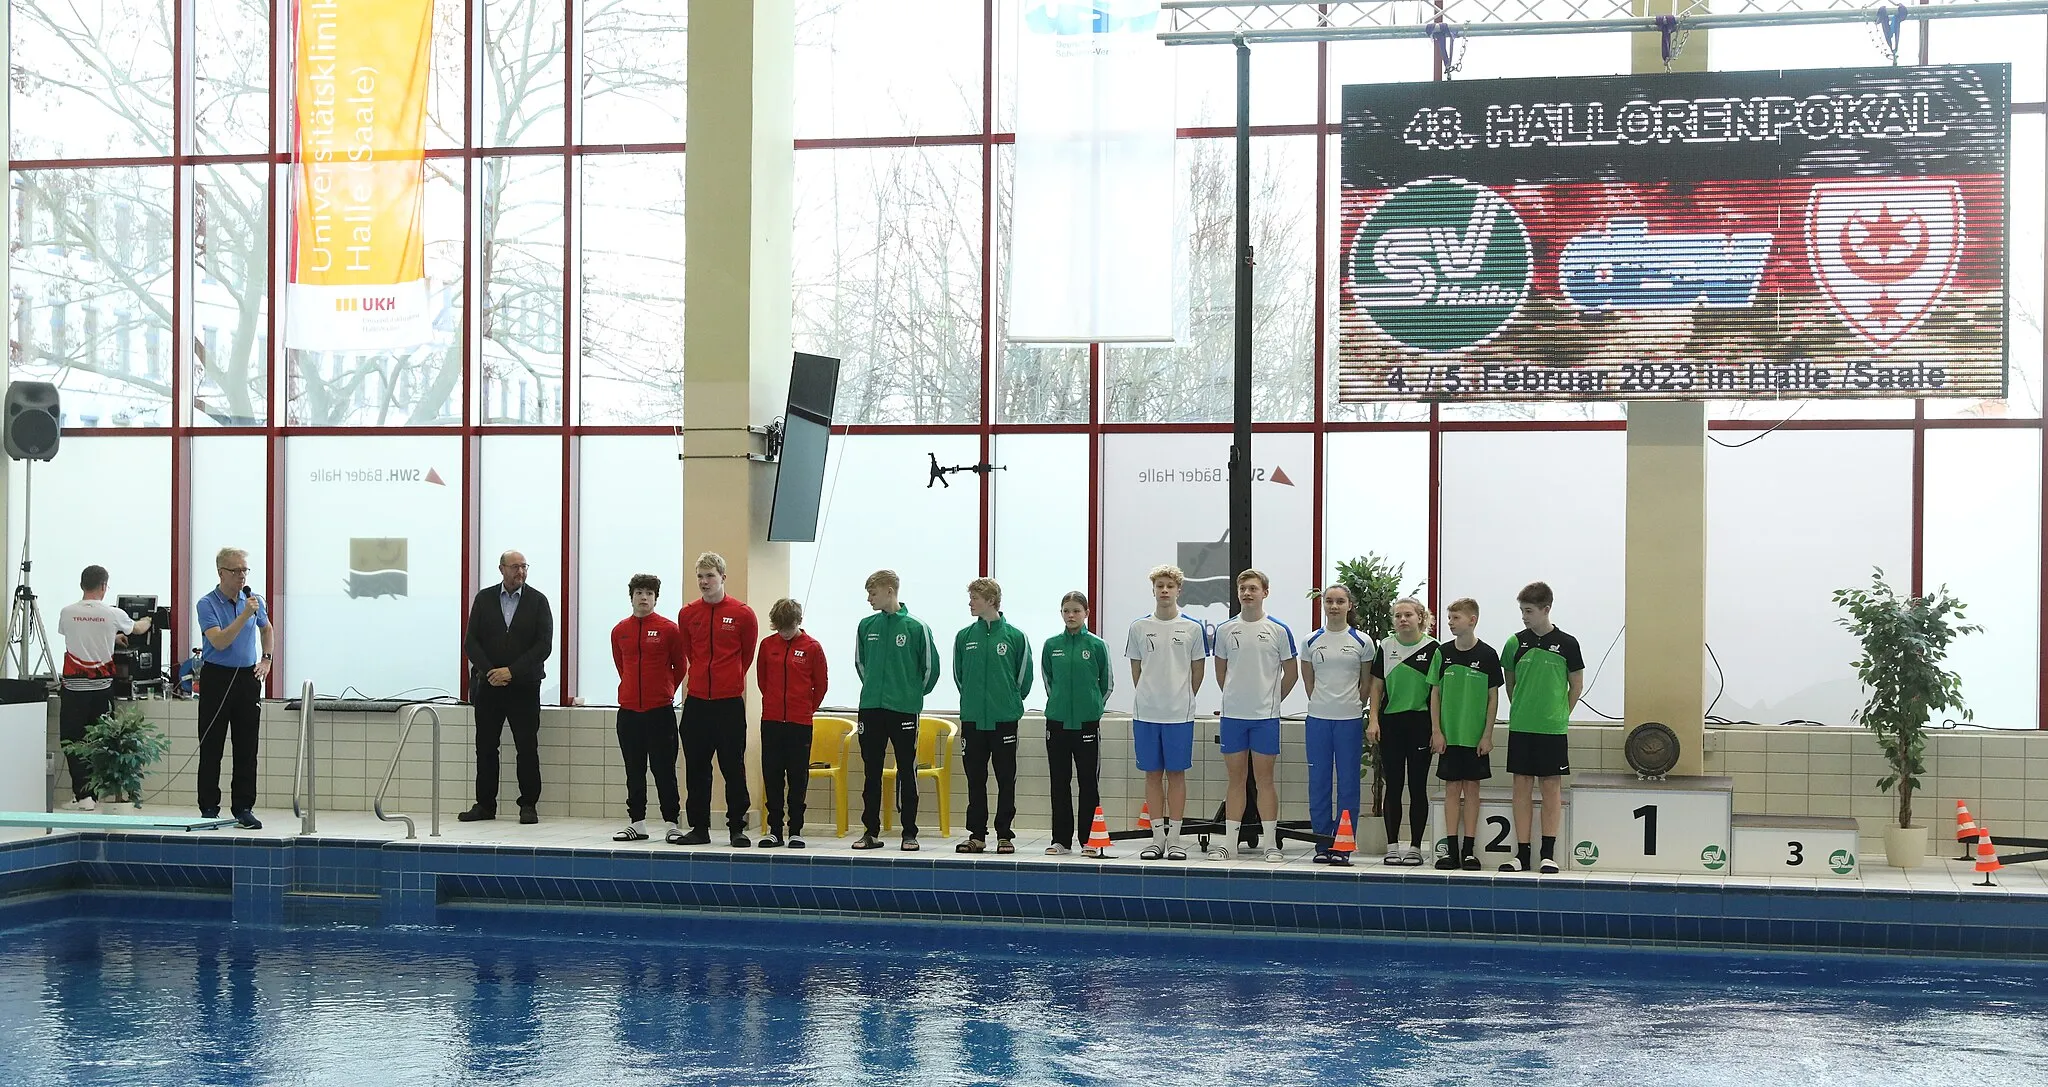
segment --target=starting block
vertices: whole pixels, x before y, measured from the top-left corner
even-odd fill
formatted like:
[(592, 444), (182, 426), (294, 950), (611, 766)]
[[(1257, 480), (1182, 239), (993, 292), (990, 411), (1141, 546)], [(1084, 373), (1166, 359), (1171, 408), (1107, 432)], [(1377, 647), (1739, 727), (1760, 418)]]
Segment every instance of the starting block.
[[(1485, 870), (1492, 871), (1501, 863), (1515, 859), (1516, 842), (1512, 816), (1512, 785), (1494, 785), (1489, 782), (1481, 787), (1479, 831), (1477, 853)], [(1435, 844), (1433, 858), (1439, 859), (1448, 855), (1452, 833), (1462, 831), (1445, 825), (1445, 798), (1440, 794), (1432, 799), (1430, 837)], [(1573, 824), (1573, 792), (1568, 786), (1562, 790), (1562, 805), (1558, 838), (1560, 842), (1571, 843), (1571, 828)], [(1532, 819), (1537, 825), (1524, 831), (1531, 846), (1540, 842), (1541, 796), (1538, 789), (1532, 796)]]
[(1858, 824), (1854, 818), (1757, 815), (1738, 815), (1733, 818), (1733, 869), (1737, 874), (1758, 876), (1793, 875), (1855, 879), (1858, 874)]
[(1641, 779), (1631, 774), (1576, 774), (1569, 785), (1576, 810), (1570, 852), (1569, 869), (1577, 871), (1663, 872), (1708, 874), (1728, 871), (1731, 849), (1733, 779), (1729, 777), (1674, 777), (1662, 780)]

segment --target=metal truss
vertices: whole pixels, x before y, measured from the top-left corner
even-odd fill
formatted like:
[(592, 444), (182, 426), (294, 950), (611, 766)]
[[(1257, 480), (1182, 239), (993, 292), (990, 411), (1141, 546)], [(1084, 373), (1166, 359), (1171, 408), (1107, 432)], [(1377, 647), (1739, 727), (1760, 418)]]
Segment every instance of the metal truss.
[(1477, 36), (1711, 29), (1718, 27), (1812, 25), (2048, 14), (2048, 0), (1958, 0), (1932, 5), (1888, 4), (1870, 5), (1853, 0), (1719, 0), (1710, 7), (1709, 0), (1678, 0), (1674, 25), (1655, 15), (1637, 15), (1630, 0), (1338, 0), (1324, 3), (1266, 2), (1259, 0), (1161, 0), (1169, 21), (1159, 37), (1169, 45), (1389, 39), (1441, 36)]

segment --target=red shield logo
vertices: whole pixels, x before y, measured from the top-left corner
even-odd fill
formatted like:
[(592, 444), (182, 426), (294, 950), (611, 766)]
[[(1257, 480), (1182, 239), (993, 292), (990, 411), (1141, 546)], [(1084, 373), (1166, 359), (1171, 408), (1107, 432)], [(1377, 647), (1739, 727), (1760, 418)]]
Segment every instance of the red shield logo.
[(1919, 325), (1952, 281), (1957, 260), (1957, 233), (1961, 224), (1961, 196), (1954, 181), (1823, 182), (1814, 186), (1808, 211), (1807, 240), (1814, 278), (1842, 319), (1865, 340), (1878, 348), (1889, 348)]

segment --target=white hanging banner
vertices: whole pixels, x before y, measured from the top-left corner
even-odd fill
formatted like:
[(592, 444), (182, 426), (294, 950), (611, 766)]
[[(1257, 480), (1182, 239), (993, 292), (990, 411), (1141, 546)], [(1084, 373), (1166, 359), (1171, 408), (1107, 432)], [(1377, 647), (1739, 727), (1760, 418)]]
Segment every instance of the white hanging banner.
[(1176, 299), (1186, 298), (1176, 287), (1174, 68), (1167, 47), (1158, 40), (1160, 12), (1157, 0), (1025, 0), (1019, 5), (1016, 160), (1008, 286), (1007, 340), (1015, 343), (1170, 342), (1185, 322), (1176, 317)]

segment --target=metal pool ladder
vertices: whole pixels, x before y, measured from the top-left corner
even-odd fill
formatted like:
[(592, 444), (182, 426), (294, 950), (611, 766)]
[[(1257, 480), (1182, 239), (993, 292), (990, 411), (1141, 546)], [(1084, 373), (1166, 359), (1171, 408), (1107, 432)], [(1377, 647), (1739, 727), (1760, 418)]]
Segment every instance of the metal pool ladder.
[(407, 705), (401, 712), (400, 732), (390, 765), (373, 802), (373, 813), (382, 821), (404, 821), (407, 839), (416, 839), (416, 830), (413, 818), (402, 814), (385, 814), (383, 802), (401, 758), (413, 723), (420, 713), (425, 712), (430, 719), (432, 743), (432, 766), (430, 836), (439, 836), (441, 788), (441, 725), (437, 710), (432, 704)]
[[(309, 680), (302, 685), (298, 752), (295, 767), (293, 802), (293, 813), (301, 818), (301, 833), (310, 835), (316, 832), (315, 803), (315, 757), (312, 747), (312, 724), (314, 708), (314, 684)], [(305, 801), (301, 806), (301, 795)]]

